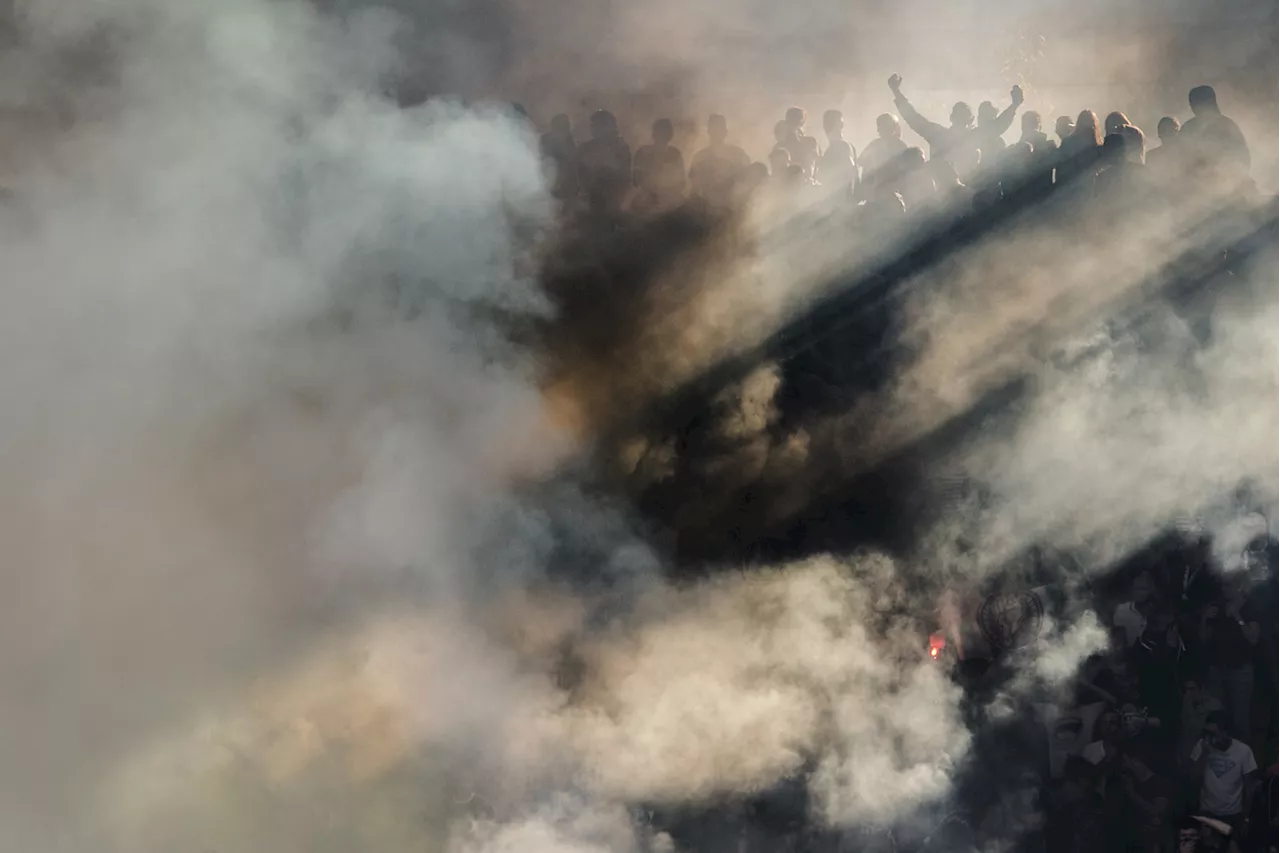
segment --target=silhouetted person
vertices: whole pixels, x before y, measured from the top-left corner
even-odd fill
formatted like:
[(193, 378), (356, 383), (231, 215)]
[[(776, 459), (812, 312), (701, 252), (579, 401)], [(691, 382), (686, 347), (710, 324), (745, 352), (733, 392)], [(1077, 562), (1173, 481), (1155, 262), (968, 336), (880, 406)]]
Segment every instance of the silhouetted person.
[(865, 147), (859, 160), (862, 171), (861, 177), (862, 187), (861, 195), (868, 198), (871, 194), (870, 187), (876, 181), (879, 171), (908, 148), (902, 137), (901, 125), (897, 117), (887, 113), (879, 115), (876, 122), (878, 136)]
[(1105, 135), (1111, 135), (1119, 132), (1121, 128), (1128, 126), (1130, 122), (1123, 112), (1117, 111), (1113, 111), (1106, 116), (1104, 123), (1104, 131)]
[(1034, 163), (1034, 147), (1032, 143), (1024, 140), (1020, 140), (1008, 146), (1001, 153), (998, 165), (1002, 180), (1007, 177), (1009, 185), (1015, 185), (1030, 172)]
[(728, 131), (726, 118), (722, 115), (714, 114), (708, 119), (707, 128), (710, 145), (694, 155), (689, 171), (689, 181), (694, 193), (714, 205), (724, 205), (730, 202), (734, 194), (734, 186), (751, 163), (744, 149), (727, 143)]
[(894, 189), (902, 198), (909, 214), (914, 214), (931, 206), (936, 189), (926, 164), (924, 151), (916, 146), (905, 150), (897, 157), (892, 167), (894, 178)]
[(1178, 137), (1181, 126), (1176, 118), (1167, 116), (1160, 119), (1157, 128), (1157, 135), (1161, 144), (1146, 153), (1146, 162), (1154, 179), (1164, 184), (1170, 184), (1174, 178), (1177, 168)]
[(1075, 124), (1070, 116), (1061, 116), (1057, 118), (1055, 125), (1055, 133), (1058, 137), (1060, 143), (1064, 143), (1074, 130)]
[(1011, 90), (1011, 105), (1003, 111), (999, 111), (991, 101), (984, 101), (979, 107), (977, 121), (977, 147), (981, 154), (981, 159), (989, 163), (995, 162), (997, 154), (1006, 147), (1002, 136), (1010, 128), (1017, 110), (1023, 102), (1023, 94), (1021, 88), (1015, 85)]
[(1185, 142), (1191, 168), (1197, 176), (1206, 173), (1213, 178), (1226, 178), (1234, 181), (1246, 178), (1250, 165), (1250, 156), (1247, 144), (1237, 124), (1220, 112), (1214, 89), (1208, 86), (1197, 86), (1189, 92), (1189, 104), (1194, 116), (1183, 125), (1180, 132), (1180, 141)]
[(1026, 143), (1032, 147), (1033, 151), (1048, 150), (1056, 150), (1057, 145), (1042, 129), (1042, 116), (1036, 111), (1028, 111), (1022, 115), (1021, 124), (1021, 133), (1019, 141)]
[(816, 176), (819, 182), (833, 194), (837, 192), (846, 195), (854, 191), (857, 180), (856, 152), (854, 148), (844, 137), (844, 121), (842, 113), (837, 110), (828, 110), (823, 117), (823, 126), (828, 142), (826, 150), (819, 157)]
[[(800, 165), (808, 177), (813, 176), (818, 156), (818, 144), (815, 138), (804, 133), (806, 117), (805, 111), (799, 107), (790, 107), (781, 123), (782, 130), (775, 129), (776, 142), (789, 150), (792, 163)], [(781, 139), (777, 137), (781, 131)]]
[(901, 92), (902, 77), (895, 74), (889, 78), (888, 84), (895, 97), (895, 104), (907, 125), (925, 140), (930, 149), (930, 158), (951, 158), (960, 170), (955, 154), (960, 151), (968, 149), (978, 149), (978, 141), (975, 137), (974, 115), (969, 105), (959, 101), (953, 106), (950, 117), (950, 126), (944, 126), (923, 117), (911, 104)]
[(642, 211), (649, 212), (668, 209), (678, 204), (683, 195), (685, 179), (684, 160), (681, 151), (670, 144), (675, 134), (671, 120), (663, 118), (656, 120), (652, 126), (652, 143), (638, 148), (633, 159), (633, 177), (635, 186), (641, 191), (636, 203)]
[(1125, 143), (1125, 156), (1127, 161), (1139, 165), (1145, 165), (1145, 136), (1140, 128), (1129, 124), (1120, 128), (1118, 132)]
[(1053, 185), (1053, 173), (1058, 157), (1058, 145), (1042, 131), (1042, 120), (1040, 114), (1034, 110), (1023, 113), (1021, 121), (1021, 134), (1019, 142), (1030, 146), (1031, 154), (1024, 178), (1028, 189), (1046, 189)]
[(1110, 205), (1118, 205), (1122, 202), (1133, 201), (1132, 194), (1136, 191), (1142, 165), (1131, 157), (1132, 144), (1131, 137), (1124, 133), (1118, 132), (1105, 136), (1100, 157), (1101, 168), (1094, 180), (1094, 194), (1097, 199)]
[(615, 117), (609, 111), (599, 110), (590, 117), (590, 128), (591, 138), (578, 146), (577, 157), (579, 181), (592, 209), (598, 211), (615, 211), (619, 209), (631, 181), (631, 155), (630, 148), (620, 135)]
[(1078, 178), (1083, 182), (1091, 186), (1092, 178), (1096, 173), (1102, 145), (1102, 138), (1097, 116), (1092, 110), (1084, 110), (1078, 115), (1072, 135), (1065, 140), (1060, 148), (1057, 184), (1062, 185)]
[(551, 121), (549, 131), (540, 137), (540, 147), (542, 155), (552, 173), (552, 193), (554, 197), (564, 200), (574, 197), (578, 190), (578, 178), (576, 166), (576, 147), (571, 128), (569, 117), (564, 114), (556, 114)]

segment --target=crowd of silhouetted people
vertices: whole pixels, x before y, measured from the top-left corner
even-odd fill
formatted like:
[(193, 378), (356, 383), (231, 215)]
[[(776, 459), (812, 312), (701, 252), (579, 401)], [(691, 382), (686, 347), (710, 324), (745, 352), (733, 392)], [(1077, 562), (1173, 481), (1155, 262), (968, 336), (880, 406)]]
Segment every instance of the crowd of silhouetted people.
[[(955, 103), (945, 124), (923, 116), (903, 92), (903, 80), (896, 74), (887, 81), (895, 109), (876, 118), (875, 137), (859, 149), (850, 141), (842, 112), (829, 109), (821, 115), (822, 141), (809, 132), (806, 110), (793, 106), (778, 120), (764, 157), (756, 160), (735, 142), (728, 118), (717, 113), (706, 119), (706, 143), (690, 157), (673, 145), (674, 122), (657, 118), (649, 141), (633, 150), (608, 110), (591, 114), (585, 140), (578, 137), (567, 115), (556, 115), (540, 140), (553, 191), (569, 219), (619, 230), (636, 221), (687, 208), (712, 213), (736, 210), (759, 198), (846, 212), (855, 227), (873, 229), (884, 223), (970, 218), (1055, 197), (1126, 215), (1136, 204), (1149, 210), (1187, 193), (1235, 200), (1254, 196), (1249, 149), (1238, 124), (1221, 112), (1214, 89), (1200, 85), (1188, 93), (1189, 118), (1164, 117), (1151, 138), (1120, 112), (1057, 117), (1050, 132), (1041, 113), (1023, 109), (1023, 91), (1014, 85), (1007, 105)], [(1033, 727), (1040, 732), (1031, 764), (1039, 768), (1036, 809), (1044, 818), (1037, 831), (1014, 837), (1012, 847), (1048, 853), (1090, 851), (1205, 853), (1234, 847), (1245, 853), (1276, 850), (1276, 662), (1277, 638), (1275, 540), (1265, 521), (1231, 572), (1214, 565), (1206, 550), (1164, 551), (1123, 576), (1128, 590), (1107, 612), (1114, 642), (1109, 652), (1090, 659), (1074, 689), (1033, 706)], [(933, 836), (936, 849), (985, 850), (975, 831), (960, 820), (948, 822)], [(865, 844), (845, 838), (837, 848), (893, 850), (883, 832)], [(903, 140), (903, 123), (924, 141), (924, 149)], [(788, 850), (806, 845), (789, 835)], [(1017, 140), (1005, 140), (1017, 124)]]
[[(541, 150), (549, 169), (554, 195), (573, 213), (608, 223), (669, 211), (691, 203), (710, 210), (725, 210), (762, 191), (807, 201), (830, 199), (858, 209), (864, 219), (880, 220), (943, 208), (961, 212), (1070, 185), (1092, 198), (1146, 197), (1163, 185), (1247, 184), (1250, 164), (1249, 149), (1237, 124), (1220, 111), (1214, 89), (1200, 85), (1189, 92), (1190, 118), (1183, 122), (1172, 116), (1159, 120), (1154, 140), (1117, 111), (1100, 120), (1093, 110), (1056, 118), (1051, 135), (1040, 112), (1022, 111), (1023, 93), (1016, 85), (1004, 109), (988, 101), (979, 105), (976, 114), (968, 104), (956, 102), (945, 125), (922, 115), (902, 91), (903, 80), (896, 74), (888, 81), (897, 115), (887, 112), (877, 118), (874, 138), (859, 150), (848, 140), (844, 116), (838, 109), (822, 113), (822, 141), (810, 133), (806, 110), (793, 106), (777, 122), (765, 158), (755, 160), (733, 139), (728, 118), (717, 113), (706, 120), (706, 144), (689, 158), (673, 144), (674, 124), (668, 117), (653, 121), (650, 141), (634, 149), (621, 135), (616, 117), (604, 109), (591, 114), (585, 140), (574, 129), (567, 114), (556, 115), (541, 137)], [(903, 122), (924, 141), (927, 151), (903, 140)], [(1019, 126), (1017, 141), (1005, 142), (1016, 120)]]

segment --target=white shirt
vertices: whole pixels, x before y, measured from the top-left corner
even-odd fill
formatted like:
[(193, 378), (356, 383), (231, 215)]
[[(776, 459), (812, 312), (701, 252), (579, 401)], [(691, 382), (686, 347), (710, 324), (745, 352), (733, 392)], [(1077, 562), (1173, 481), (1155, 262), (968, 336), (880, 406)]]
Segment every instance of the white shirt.
[(1217, 750), (1201, 739), (1191, 752), (1191, 759), (1196, 762), (1208, 750), (1204, 771), (1200, 799), (1200, 809), (1212, 815), (1228, 817), (1240, 814), (1243, 809), (1244, 776), (1257, 770), (1257, 765), (1252, 751), (1246, 744), (1233, 739), (1226, 750)]
[(1147, 625), (1146, 617), (1139, 612), (1132, 602), (1126, 602), (1117, 606), (1113, 616), (1113, 625), (1124, 630), (1128, 646), (1134, 645), (1142, 635)]

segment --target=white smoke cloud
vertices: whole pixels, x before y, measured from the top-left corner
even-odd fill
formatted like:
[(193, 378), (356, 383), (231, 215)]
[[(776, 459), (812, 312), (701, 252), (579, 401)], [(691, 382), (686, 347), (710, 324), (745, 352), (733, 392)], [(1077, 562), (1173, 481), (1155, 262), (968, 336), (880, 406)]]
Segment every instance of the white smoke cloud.
[[(6, 396), (0, 456), (10, 511), (0, 522), (10, 558), (0, 668), (4, 675), (0, 839), (15, 850), (164, 850), (198, 845), (233, 850), (621, 850), (637, 843), (625, 807), (635, 801), (692, 803), (762, 791), (789, 775), (806, 774), (817, 815), (830, 824), (886, 823), (945, 797), (969, 743), (955, 686), (922, 653), (922, 624), (902, 614), (928, 611), (886, 558), (820, 559), (680, 588), (657, 581), (660, 559), (613, 508), (575, 489), (521, 492), (577, 449), (549, 425), (536, 360), (506, 342), (501, 319), (547, 315), (545, 299), (525, 276), (528, 242), (551, 217), (528, 131), (503, 116), (437, 102), (403, 113), (375, 95), (380, 76), (395, 67), (396, 18), (373, 12), (326, 19), (301, 3), (120, 1), (70, 6), (50, 1), (23, 3), (22, 36), (4, 102), (51, 119), (12, 139), (5, 157), (14, 204), (0, 255), (0, 388)], [(776, 376), (766, 369), (747, 383), (724, 432), (746, 446), (772, 423)], [(1041, 475), (1034, 453), (1000, 471), (1010, 484)], [(64, 76), (68, 56), (89, 65), (95, 86)], [(567, 526), (582, 553), (566, 557), (557, 536)], [(595, 585), (575, 586), (574, 570), (594, 576)]]
[[(12, 510), (2, 523), (15, 569), (7, 574), (4, 671), (12, 689), (0, 707), (11, 770), (3, 777), (5, 846), (58, 850), (53, 826), (84, 830), (97, 849), (113, 840), (95, 817), (98, 790), (153, 739), (243, 695), (247, 682), (320, 652), (306, 650), (372, 607), (408, 574), (451, 601), (466, 584), (463, 528), (517, 477), (542, 471), (563, 449), (545, 426), (531, 364), (517, 358), (490, 323), (462, 321), (478, 309), (545, 314), (543, 298), (517, 271), (522, 247), (514, 232), (547, 221), (540, 166), (523, 130), (504, 117), (436, 103), (406, 114), (373, 96), (369, 18), (335, 24), (294, 3), (139, 3), (25, 4), (17, 60), (49, 71), (44, 84), (21, 93), (23, 110), (69, 110), (67, 121), (9, 142), (11, 222), (5, 233), (1, 386), (8, 398), (0, 457)], [(73, 55), (91, 63), (100, 85), (84, 90), (57, 76), (60, 61)], [(151, 849), (153, 839), (122, 835), (126, 849)], [(234, 795), (216, 795), (210, 807), (236, 812)], [(242, 850), (289, 834), (243, 838)], [(184, 783), (154, 781), (165, 797)], [(210, 823), (231, 828), (238, 822), (224, 813)]]

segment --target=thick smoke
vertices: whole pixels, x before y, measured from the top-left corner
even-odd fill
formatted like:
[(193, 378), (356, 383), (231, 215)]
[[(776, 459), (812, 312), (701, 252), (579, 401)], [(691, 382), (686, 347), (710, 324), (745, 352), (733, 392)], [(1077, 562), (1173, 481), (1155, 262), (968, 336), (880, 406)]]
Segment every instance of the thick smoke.
[[(664, 554), (626, 506), (596, 496), (577, 439), (554, 426), (563, 415), (539, 353), (509, 342), (552, 309), (529, 275), (553, 221), (530, 131), (503, 111), (433, 100), (403, 111), (382, 93), (423, 57), (443, 59), (438, 86), (481, 95), (484, 60), (460, 28), (414, 29), (415, 10), (318, 12), (302, 3), (118, 1), (71, 7), (49, 1), (20, 4), (3, 96), (22, 131), (7, 138), (1, 386), (8, 401), (0, 453), (11, 510), (2, 524), (11, 564), (4, 616), (4, 844), (22, 850), (627, 850), (645, 843), (634, 809), (742, 801), (790, 777), (807, 784), (813, 815), (830, 826), (887, 825), (944, 800), (971, 747), (958, 689), (922, 653), (919, 638), (933, 628), (936, 588), (916, 579), (982, 575), (990, 565), (931, 566), (958, 531), (977, 536), (989, 564), (1047, 533), (1056, 506), (1040, 483), (1061, 480), (1070, 542), (1111, 533), (1107, 512), (1137, 490), (1140, 531), (1173, 513), (1170, 482), (1125, 465), (1134, 445), (1164, 441), (1168, 464), (1241, 410), (1258, 377), (1240, 366), (1240, 349), (1274, 347), (1251, 298), (1222, 321), (1237, 332), (1198, 360), (1205, 388), (1144, 390), (1134, 398), (1159, 418), (1117, 433), (1135, 413), (1077, 376), (1045, 377), (1006, 459), (973, 447), (960, 464), (1001, 493), (998, 508), (950, 518), (908, 559), (866, 553), (749, 569), (681, 587), (662, 580)], [(727, 266), (741, 233), (668, 273), (691, 291), (635, 349), (659, 368), (632, 406), (762, 336), (848, 259), (760, 226), (741, 270)], [(797, 507), (811, 495), (804, 465), (829, 466), (833, 425), (789, 432), (773, 444), (779, 375), (767, 365), (719, 402), (718, 451), (705, 457), (711, 476), (801, 483)], [(991, 382), (941, 337), (895, 386), (903, 430), (924, 430), (941, 389), (963, 396)], [(1254, 446), (1274, 419), (1274, 382), (1236, 450), (1202, 455), (1181, 484), (1207, 496), (1252, 467)], [(1062, 650), (1032, 659), (1036, 679), (1058, 682), (1099, 642), (1088, 616), (1068, 613)], [(963, 327), (986, 344), (1044, 315), (1050, 301), (1039, 291), (1012, 302), (1025, 308)], [(652, 67), (662, 15), (628, 23), (616, 68)], [(981, 307), (974, 280), (956, 281), (948, 301), (912, 305), (919, 325), (935, 329), (938, 306)], [(659, 445), (636, 463), (656, 482), (678, 454)], [(1059, 461), (1092, 437), (1107, 438), (1080, 468)], [(875, 434), (845, 467), (850, 472), (887, 448)], [(1013, 250), (998, 246), (975, 270), (992, 269)], [(762, 284), (752, 301), (731, 296), (745, 281)], [(693, 9), (691, 33), (722, 12)], [(564, 38), (597, 36), (588, 18)], [(1218, 406), (1196, 421), (1192, 406), (1205, 398)]]
[[(119, 770), (162, 731), (195, 731), (206, 711), (237, 700), (251, 684), (313, 656), (335, 633), (358, 629), (408, 577), (441, 602), (465, 600), (467, 526), (517, 479), (547, 470), (562, 448), (546, 427), (530, 364), (505, 345), (494, 323), (469, 317), (545, 313), (545, 302), (520, 275), (522, 239), (548, 220), (540, 167), (523, 130), (503, 116), (434, 103), (408, 114), (375, 96), (377, 19), (324, 20), (299, 4), (183, 4), (125, 2), (74, 8), (52, 3), (23, 6), (7, 100), (25, 115), (53, 118), (11, 142), (4, 254), (6, 429), (2, 452), (12, 510), (3, 522), (13, 564), (7, 582), (4, 730), (5, 845), (33, 849), (99, 849), (113, 839), (108, 830)], [(124, 850), (200, 840), (122, 835)], [(243, 750), (260, 761), (267, 750), (252, 736)], [(177, 785), (168, 778), (151, 786), (168, 797)], [(239, 849), (271, 845), (264, 836)]]
[[(22, 8), (9, 102), (37, 120), (10, 147), (4, 388), (9, 398), (3, 455), (11, 497), (5, 667), (6, 845), (28, 849), (400, 849), (410, 844), (616, 848), (633, 841), (621, 808), (633, 797), (669, 801), (762, 789), (817, 753), (832, 815), (899, 810), (945, 791), (940, 749), (963, 750), (951, 689), (934, 670), (893, 667), (859, 626), (868, 606), (834, 565), (679, 594), (660, 585), (641, 541), (622, 536), (604, 509), (589, 505), (570, 520), (593, 549), (649, 583), (626, 598), (617, 628), (580, 624), (594, 607), (576, 591), (537, 586), (554, 558), (549, 524), (535, 507), (514, 511), (525, 523), (498, 531), (518, 482), (547, 473), (569, 448), (547, 425), (534, 361), (504, 343), (503, 326), (545, 313), (546, 303), (518, 273), (549, 213), (527, 131), (504, 116), (434, 102), (404, 113), (375, 95), (384, 18), (325, 19), (296, 4), (173, 5), (137, 0), (70, 10), (41, 3)], [(939, 711), (898, 756), (878, 753), (877, 738), (908, 718), (862, 711), (881, 689)], [(552, 669), (561, 646), (575, 636), (590, 667), (581, 698), (571, 702)], [(457, 815), (475, 813), (479, 795), (494, 813), (455, 839)], [(876, 775), (903, 780), (874, 792), (856, 765), (877, 754)], [(763, 738), (748, 760), (741, 742)]]

